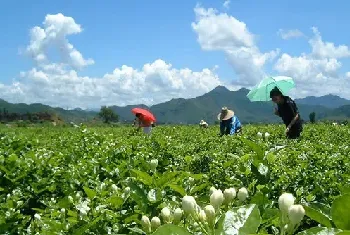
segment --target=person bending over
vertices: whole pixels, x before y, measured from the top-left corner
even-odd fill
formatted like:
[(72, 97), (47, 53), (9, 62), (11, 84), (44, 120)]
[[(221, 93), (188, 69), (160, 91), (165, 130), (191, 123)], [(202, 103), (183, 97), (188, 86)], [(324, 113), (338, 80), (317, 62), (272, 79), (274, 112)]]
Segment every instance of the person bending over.
[(273, 102), (277, 104), (277, 108), (275, 108), (275, 115), (281, 117), (286, 127), (285, 133), (288, 139), (294, 139), (299, 138), (303, 130), (303, 128), (301, 118), (296, 104), (290, 97), (286, 96), (284, 96), (280, 90), (276, 87), (270, 91), (270, 98), (271, 98)]
[(240, 121), (233, 111), (228, 109), (227, 107), (223, 107), (221, 111), (222, 112), (218, 114), (218, 119), (220, 122), (220, 134), (221, 136), (226, 135), (233, 135), (242, 131), (242, 125)]

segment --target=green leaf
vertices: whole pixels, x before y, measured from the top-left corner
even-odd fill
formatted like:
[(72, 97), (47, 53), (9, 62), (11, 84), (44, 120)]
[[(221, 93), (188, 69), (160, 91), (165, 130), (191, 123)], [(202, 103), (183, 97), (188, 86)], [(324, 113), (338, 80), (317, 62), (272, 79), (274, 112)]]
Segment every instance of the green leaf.
[(2, 165), (0, 165), (0, 170), (5, 172), (5, 174), (9, 175), (10, 173), (11, 172), (7, 170), (6, 167), (5, 167)]
[(311, 207), (320, 211), (324, 214), (329, 218), (331, 218), (331, 207), (327, 205), (320, 203), (316, 202), (312, 202), (308, 204), (310, 205), (308, 206), (312, 206)]
[(350, 208), (350, 194), (345, 194), (335, 199), (332, 205), (331, 211), (332, 219), (337, 228), (350, 230), (350, 212), (349, 214)]
[(326, 215), (320, 210), (311, 206), (312, 205), (306, 206), (308, 205), (303, 205), (304, 208), (307, 216), (313, 220), (314, 220), (322, 225), (327, 227), (330, 228), (332, 227), (332, 224), (330, 218)]
[(145, 193), (139, 186), (132, 182), (129, 182), (128, 185), (130, 187), (131, 191), (131, 196), (133, 200), (137, 203), (139, 207), (143, 209), (144, 211), (147, 209), (148, 205), (148, 199), (146, 194)]
[(135, 233), (140, 234), (146, 234), (144, 231), (136, 227), (134, 228), (129, 228), (129, 230)]
[(169, 187), (180, 194), (181, 196), (185, 196), (186, 194), (186, 193), (185, 189), (178, 185), (174, 184), (168, 184)]
[(161, 188), (163, 188), (163, 186), (170, 182), (174, 181), (174, 180), (179, 173), (180, 172), (166, 172), (159, 178), (161, 179), (157, 180), (156, 185)]
[(110, 203), (116, 208), (118, 208), (122, 205), (123, 205), (124, 202), (122, 198), (118, 196), (113, 196), (109, 198), (108, 201)]
[(316, 227), (309, 229), (298, 233), (297, 235), (322, 235), (326, 234), (329, 235), (333, 235), (337, 234), (338, 235), (342, 234), (345, 235), (342, 230), (331, 228)]
[(256, 154), (258, 160), (261, 161), (263, 160), (265, 153), (264, 147), (260, 146), (254, 142), (247, 139), (241, 138), (241, 139), (244, 143), (246, 145), (252, 149)]
[(139, 215), (137, 214), (133, 214), (135, 215), (132, 215), (124, 219), (124, 223), (127, 224), (138, 220)]
[(68, 217), (67, 220), (69, 222), (72, 224), (76, 224), (77, 222), (77, 218), (72, 217)]
[(146, 185), (152, 185), (152, 181), (153, 181), (151, 176), (145, 172), (144, 172), (137, 170), (132, 170), (133, 173), (137, 176), (137, 180), (138, 180), (145, 184)]
[(78, 216), (77, 212), (69, 210), (68, 210), (67, 214), (69, 215), (67, 216), (76, 217)]
[(58, 206), (61, 208), (69, 208), (70, 204), (70, 203), (67, 197), (64, 198), (58, 201)]
[(349, 194), (350, 192), (350, 185), (341, 185), (340, 188), (341, 194)]
[(252, 197), (250, 202), (254, 204), (260, 205), (262, 206), (268, 202), (269, 202), (269, 200), (262, 192), (258, 192), (253, 196)]
[(101, 220), (104, 218), (101, 216), (99, 217), (98, 217), (91, 222), (88, 223), (80, 227), (73, 232), (73, 235), (82, 235), (86, 232), (85, 231), (94, 226)]
[(178, 226), (170, 224), (166, 224), (166, 225), (161, 226), (152, 234), (155, 235), (191, 235), (185, 228)]
[(217, 235), (224, 235), (255, 234), (260, 226), (261, 221), (260, 212), (257, 205), (251, 204), (252, 205), (247, 205), (239, 207), (234, 208), (226, 212), (226, 214), (219, 220), (218, 224)]
[(236, 163), (238, 161), (236, 160), (231, 160), (226, 162), (223, 164), (224, 169), (225, 168), (226, 168), (230, 167)]
[(89, 188), (84, 186), (83, 188), (86, 194), (91, 201), (96, 195), (96, 192), (93, 190)]
[(191, 194), (193, 194), (197, 192), (200, 192), (208, 186), (208, 185), (209, 184), (206, 183), (202, 184), (198, 186), (196, 186), (191, 189)]

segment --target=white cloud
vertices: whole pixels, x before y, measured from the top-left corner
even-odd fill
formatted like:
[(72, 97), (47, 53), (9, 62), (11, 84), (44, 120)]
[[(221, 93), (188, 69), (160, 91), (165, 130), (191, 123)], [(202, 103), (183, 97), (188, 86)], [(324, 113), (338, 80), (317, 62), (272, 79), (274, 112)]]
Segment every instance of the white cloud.
[[(55, 15), (47, 15), (43, 24), (43, 28), (37, 26), (31, 29), (31, 39), (26, 51), (37, 62), (37, 66), (28, 71), (21, 72), (19, 78), (10, 85), (0, 84), (0, 91), (1, 97), (11, 102), (19, 102), (32, 103), (39, 102), (54, 106), (69, 108), (79, 107), (84, 108), (95, 108), (101, 105), (123, 105), (143, 103), (149, 105), (166, 101), (175, 98), (189, 98), (201, 95), (222, 84), (216, 72), (217, 66), (212, 69), (205, 68), (201, 71), (193, 71), (188, 68), (178, 69), (160, 59), (144, 65), (140, 70), (124, 65), (101, 77), (84, 77), (79, 75), (77, 70), (95, 62), (91, 59), (85, 59), (80, 52), (69, 43), (67, 37), (73, 34), (78, 34), (82, 32), (82, 28), (73, 18), (59, 14)], [(61, 61), (55, 62), (51, 61), (46, 51), (51, 47), (55, 47), (61, 51)]]
[[(38, 63), (34, 68), (20, 73), (18, 79), (8, 85), (0, 83), (0, 91), (1, 97), (11, 102), (21, 102), (30, 103), (39, 102), (55, 106), (68, 107), (96, 108), (101, 105), (153, 104), (166, 101), (173, 98), (188, 98), (197, 96), (209, 91), (219, 85), (225, 85), (234, 90), (244, 86), (249, 88), (265, 76), (264, 66), (279, 55), (279, 49), (266, 52), (261, 52), (257, 45), (256, 38), (249, 30), (245, 23), (225, 13), (220, 13), (211, 8), (207, 9), (197, 6), (195, 10), (196, 20), (192, 23), (192, 27), (197, 36), (198, 43), (204, 51), (220, 51), (224, 53), (232, 67), (238, 76), (238, 80), (228, 84), (223, 84), (216, 73), (217, 65), (211, 69), (205, 68), (200, 71), (193, 71), (188, 68), (175, 68), (170, 64), (160, 59), (144, 65), (140, 68), (133, 68), (126, 65), (117, 68), (101, 77), (91, 77), (79, 75), (78, 70), (94, 63), (93, 59), (86, 59), (68, 40), (70, 35), (79, 34), (83, 31), (81, 26), (72, 18), (59, 14), (46, 16), (42, 27), (36, 26), (31, 29), (30, 42), (25, 51)], [(304, 53), (299, 56), (292, 56), (286, 53), (282, 54), (274, 65), (274, 69), (282, 75), (291, 76), (296, 80), (298, 91), (293, 94), (297, 97), (303, 97), (309, 95), (322, 95), (330, 93), (338, 94), (350, 86), (350, 72), (344, 73), (339, 72), (342, 65), (340, 59), (350, 57), (349, 47), (342, 45), (336, 45), (330, 42), (324, 42), (318, 30), (313, 28), (314, 35), (309, 41), (312, 51), (309, 55)], [(61, 61), (53, 61), (48, 52), (49, 48), (56, 48), (60, 54)], [(344, 92), (344, 97), (350, 98), (350, 93)]]
[(289, 30), (280, 29), (278, 32), (278, 35), (280, 35), (282, 39), (287, 40), (292, 38), (296, 38), (303, 37), (304, 35), (301, 31), (297, 29), (293, 29)]
[(348, 47), (349, 46), (343, 45), (335, 46), (335, 44), (331, 42), (324, 42), (317, 28), (313, 27), (312, 29), (314, 34), (314, 37), (309, 40), (309, 44), (311, 45), (312, 49), (312, 55), (316, 58), (343, 58), (350, 57), (350, 51)]
[(73, 34), (77, 34), (82, 32), (81, 26), (75, 22), (75, 20), (71, 17), (64, 16), (64, 15), (60, 13), (55, 15), (47, 15), (43, 24), (43, 28), (36, 26), (31, 29), (30, 34), (31, 39), (29, 44), (26, 49), (26, 52), (37, 62), (39, 66), (49, 63), (47, 52), (50, 47), (55, 47), (60, 54), (64, 62), (71, 66), (75, 69), (80, 69), (84, 67), (89, 65), (94, 64), (94, 60), (90, 59), (84, 59), (82, 55), (73, 45), (68, 42), (67, 37), (68, 36)]
[(29, 103), (42, 102), (50, 105), (73, 108), (75, 107), (90, 108), (94, 108), (103, 105), (117, 105), (138, 104), (143, 103), (148, 105), (166, 101), (172, 98), (188, 98), (197, 96), (209, 91), (222, 83), (212, 70), (206, 69), (196, 72), (189, 69), (176, 69), (162, 60), (157, 60), (152, 63), (144, 65), (142, 69), (138, 70), (128, 66), (124, 65), (120, 68), (116, 68), (112, 73), (109, 73), (100, 78), (82, 77), (74, 70), (70, 70), (61, 64), (50, 64), (45, 66), (40, 69), (34, 68), (26, 72), (22, 72), (20, 80), (8, 86), (0, 86), (0, 90), (2, 97), (11, 102), (22, 102)]
[(192, 23), (192, 29), (196, 32), (198, 42), (203, 50), (210, 51), (223, 51), (239, 78), (237, 84), (248, 85), (252, 85), (264, 77), (263, 67), (267, 61), (270, 61), (276, 57), (279, 53), (279, 49), (265, 53), (261, 53), (255, 42), (255, 37), (248, 29), (245, 23), (225, 13), (218, 13), (218, 11), (212, 8), (206, 9), (198, 5), (194, 9), (196, 16), (196, 21)]
[(224, 4), (223, 2), (223, 6), (225, 9), (229, 9), (230, 1), (231, 0), (225, 0)]
[(279, 58), (274, 67), (281, 75), (285, 75), (294, 78), (297, 88), (293, 94), (296, 97), (302, 97), (310, 95), (319, 96), (329, 94), (337, 94), (350, 99), (350, 94), (344, 90), (350, 87), (350, 79), (345, 77), (350, 74), (342, 75), (339, 71), (342, 66), (342, 64), (339, 58), (348, 57), (349, 52), (347, 46), (336, 46), (332, 43), (323, 41), (321, 36), (317, 29), (313, 27), (314, 36), (308, 41), (313, 51), (309, 54), (301, 54), (300, 56), (294, 57), (285, 53)]

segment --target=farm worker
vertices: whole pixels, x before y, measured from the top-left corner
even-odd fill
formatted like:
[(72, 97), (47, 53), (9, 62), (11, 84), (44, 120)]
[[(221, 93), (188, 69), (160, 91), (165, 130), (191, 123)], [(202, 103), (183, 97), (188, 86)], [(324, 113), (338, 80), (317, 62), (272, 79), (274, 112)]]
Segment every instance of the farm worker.
[(218, 119), (220, 122), (220, 132), (221, 136), (226, 135), (233, 135), (237, 133), (241, 132), (242, 128), (241, 122), (239, 120), (237, 116), (235, 116), (234, 112), (226, 107), (223, 107), (221, 111), (222, 112), (218, 114)]
[(208, 128), (208, 123), (203, 120), (201, 120), (199, 124), (201, 128)]
[(138, 126), (138, 129), (143, 128), (144, 133), (148, 135), (151, 134), (152, 128), (153, 126), (154, 128), (155, 124), (142, 114), (138, 113), (136, 113), (136, 117), (134, 121), (134, 126), (137, 122)]
[(300, 116), (296, 103), (289, 97), (288, 96), (284, 96), (280, 90), (276, 87), (270, 91), (270, 98), (271, 98), (273, 102), (277, 104), (277, 108), (275, 108), (275, 115), (281, 117), (286, 127), (285, 133), (288, 139), (295, 139), (300, 137), (300, 135), (303, 130), (302, 122)]

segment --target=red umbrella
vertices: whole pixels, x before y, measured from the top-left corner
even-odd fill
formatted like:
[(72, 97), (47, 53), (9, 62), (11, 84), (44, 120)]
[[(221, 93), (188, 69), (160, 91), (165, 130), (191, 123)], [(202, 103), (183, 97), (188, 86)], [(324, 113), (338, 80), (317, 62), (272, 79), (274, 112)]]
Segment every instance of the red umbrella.
[(153, 114), (149, 111), (145, 109), (139, 108), (134, 108), (130, 111), (133, 111), (131, 112), (135, 114), (139, 113), (142, 114), (145, 118), (151, 120), (149, 121), (155, 122), (156, 120), (156, 119)]

